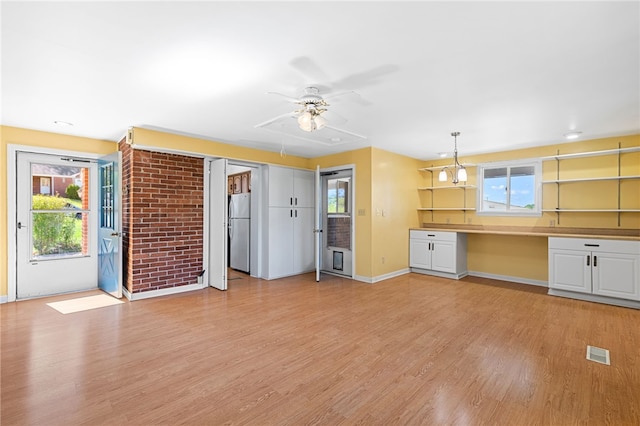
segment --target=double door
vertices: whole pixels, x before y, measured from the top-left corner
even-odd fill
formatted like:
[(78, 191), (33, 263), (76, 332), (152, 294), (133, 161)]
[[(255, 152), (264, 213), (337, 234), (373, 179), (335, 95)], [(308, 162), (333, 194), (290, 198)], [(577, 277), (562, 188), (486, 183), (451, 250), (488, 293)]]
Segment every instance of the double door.
[(549, 238), (549, 288), (633, 300), (640, 300), (640, 243), (631, 241), (597, 240), (566, 238)]
[(271, 279), (308, 272), (314, 270), (314, 211), (315, 185), (313, 172), (270, 166), (268, 166), (268, 218), (267, 237), (268, 245), (266, 278)]
[(435, 239), (436, 235), (420, 231), (411, 231), (410, 246), (410, 267), (419, 268), (444, 272), (455, 272), (455, 242), (444, 239)]

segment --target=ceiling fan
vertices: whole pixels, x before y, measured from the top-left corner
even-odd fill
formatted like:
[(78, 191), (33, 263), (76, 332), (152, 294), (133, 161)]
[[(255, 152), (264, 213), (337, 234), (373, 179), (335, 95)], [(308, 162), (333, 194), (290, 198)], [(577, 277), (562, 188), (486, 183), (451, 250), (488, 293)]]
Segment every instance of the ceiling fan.
[(254, 126), (256, 128), (266, 127), (278, 122), (286, 121), (287, 117), (297, 119), (298, 128), (306, 132), (314, 132), (325, 128), (366, 140), (366, 136), (361, 135), (345, 130), (334, 127), (334, 124), (341, 124), (347, 122), (344, 118), (332, 111), (327, 110), (330, 105), (327, 102), (328, 99), (349, 94), (355, 94), (354, 90), (322, 96), (316, 86), (305, 87), (303, 95), (299, 98), (292, 97), (276, 92), (267, 92), (267, 94), (273, 94), (283, 97), (291, 102), (299, 105), (298, 109), (275, 117)]

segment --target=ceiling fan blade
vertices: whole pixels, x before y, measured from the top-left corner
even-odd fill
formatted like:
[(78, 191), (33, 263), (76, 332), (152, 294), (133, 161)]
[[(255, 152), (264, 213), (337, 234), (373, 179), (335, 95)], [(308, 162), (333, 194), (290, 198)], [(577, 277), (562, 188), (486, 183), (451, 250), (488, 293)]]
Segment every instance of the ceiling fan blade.
[(349, 135), (363, 139), (367, 139), (367, 137), (362, 135), (345, 130), (334, 127), (329, 125), (325, 125), (325, 128), (331, 129), (335, 131)]
[(332, 87), (337, 89), (348, 88), (358, 88), (377, 84), (380, 78), (387, 75), (395, 72), (400, 68), (396, 65), (386, 64), (374, 68), (370, 70), (352, 74), (335, 82)]
[(327, 76), (322, 70), (314, 61), (307, 57), (298, 57), (291, 60), (290, 65), (296, 69), (307, 78), (312, 79), (307, 83), (314, 83), (327, 82), (330, 80)]
[(323, 112), (322, 111), (322, 116), (326, 118), (328, 122), (332, 124), (339, 125), (345, 124), (348, 120), (341, 115), (332, 110), (329, 109)]
[(300, 102), (299, 99), (277, 92), (274, 92), (270, 91), (265, 93), (270, 94), (272, 94), (277, 95), (283, 97), (289, 101), (294, 103), (298, 103)]
[(325, 100), (333, 98), (343, 97), (353, 102), (361, 105), (366, 106), (372, 105), (373, 103), (363, 98), (360, 94), (352, 90), (348, 91), (341, 92), (334, 94), (329, 94), (323, 97)]
[(284, 118), (291, 117), (295, 117), (296, 112), (287, 112), (289, 113), (282, 114), (273, 118), (258, 124), (254, 126), (254, 128), (258, 128), (266, 126)]

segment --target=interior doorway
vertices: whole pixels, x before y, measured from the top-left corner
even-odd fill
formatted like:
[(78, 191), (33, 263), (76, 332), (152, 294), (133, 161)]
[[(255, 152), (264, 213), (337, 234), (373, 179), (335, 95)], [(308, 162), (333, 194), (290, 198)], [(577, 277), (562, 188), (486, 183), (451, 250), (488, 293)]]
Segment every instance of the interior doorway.
[(353, 277), (353, 196), (354, 192), (353, 169), (348, 169), (325, 171), (321, 172), (321, 210), (322, 222), (321, 271), (344, 276)]

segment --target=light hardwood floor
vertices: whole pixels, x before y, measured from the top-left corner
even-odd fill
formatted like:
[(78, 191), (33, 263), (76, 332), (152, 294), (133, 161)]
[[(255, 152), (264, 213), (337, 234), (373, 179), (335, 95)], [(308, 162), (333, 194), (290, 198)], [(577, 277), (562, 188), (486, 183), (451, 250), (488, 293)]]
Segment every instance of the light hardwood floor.
[[(81, 295), (68, 295), (1, 305), (1, 424), (65, 425), (132, 424), (205, 424), (300, 425), (311, 424), (422, 425), (456, 424), (555, 425), (584, 424), (640, 425), (640, 311), (549, 296), (543, 288), (468, 277), (460, 281), (410, 274), (371, 285), (326, 275), (318, 285), (311, 274), (268, 282), (255, 279), (231, 280), (228, 292), (210, 289), (63, 315), (44, 304)], [(611, 350), (610, 367), (585, 360), (587, 344)]]

